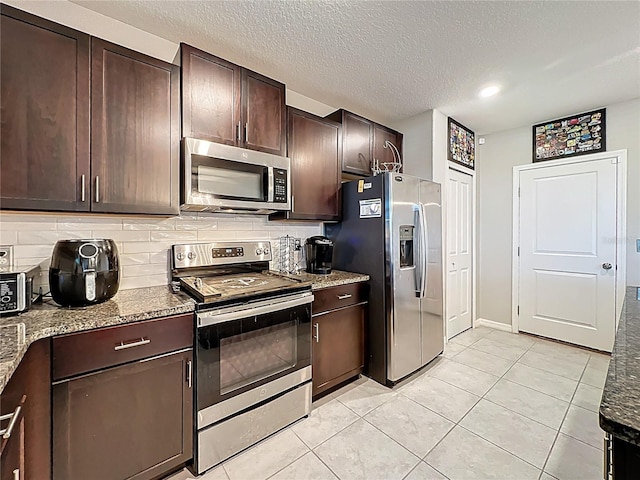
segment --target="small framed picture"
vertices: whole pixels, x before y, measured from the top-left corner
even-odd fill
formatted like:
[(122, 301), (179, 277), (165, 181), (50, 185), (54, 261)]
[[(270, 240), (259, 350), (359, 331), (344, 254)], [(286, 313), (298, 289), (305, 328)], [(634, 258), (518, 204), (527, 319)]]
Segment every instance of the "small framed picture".
[(537, 162), (606, 151), (606, 108), (600, 109), (538, 124), (533, 126), (533, 163)]
[(448, 160), (462, 165), (470, 169), (474, 169), (475, 163), (475, 133), (450, 117), (448, 119)]

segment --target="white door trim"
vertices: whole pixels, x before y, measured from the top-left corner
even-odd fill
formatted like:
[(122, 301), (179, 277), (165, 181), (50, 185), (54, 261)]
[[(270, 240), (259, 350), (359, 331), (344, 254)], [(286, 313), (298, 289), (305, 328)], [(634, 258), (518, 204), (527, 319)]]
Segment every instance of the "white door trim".
[[(443, 253), (444, 261), (443, 265), (447, 265), (448, 259), (448, 254), (444, 253), (448, 244), (447, 205), (445, 205), (445, 198), (448, 198), (447, 186), (450, 178), (449, 173), (450, 170), (455, 170), (461, 173), (470, 175), (473, 192), (472, 199), (472, 237), (471, 244), (472, 266), (473, 271), (472, 278), (472, 328), (476, 328), (477, 318), (477, 256), (476, 245), (477, 241), (476, 237), (477, 233), (477, 198), (476, 171), (453, 162), (448, 161), (447, 165), (445, 182), (442, 188), (442, 202), (445, 207), (442, 211), (443, 233)], [(443, 268), (444, 305), (443, 310), (443, 320), (445, 324), (444, 334), (445, 338), (445, 343), (448, 343), (448, 310), (448, 303), (446, 283), (446, 269)]]
[[(519, 332), (519, 317), (518, 313), (519, 297), (519, 276), (520, 270), (518, 250), (519, 243), (520, 205), (519, 195), (520, 183), (520, 172), (535, 169), (601, 160), (617, 156), (619, 167), (617, 171), (617, 210), (616, 219), (619, 224), (616, 251), (616, 259), (619, 265), (616, 275), (616, 295), (617, 299), (624, 295), (626, 280), (626, 267), (625, 263), (626, 253), (626, 195), (627, 173), (627, 149), (613, 151), (586, 155), (565, 159), (550, 161), (546, 161), (523, 165), (513, 167), (513, 177), (512, 256), (512, 308), (511, 331), (515, 333)], [(616, 316), (620, 316), (617, 308)]]

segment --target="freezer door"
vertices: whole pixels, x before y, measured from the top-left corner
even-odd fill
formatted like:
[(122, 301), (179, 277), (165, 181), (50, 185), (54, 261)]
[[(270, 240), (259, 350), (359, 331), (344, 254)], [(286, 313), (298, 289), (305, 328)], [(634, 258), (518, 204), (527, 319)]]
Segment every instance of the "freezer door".
[(419, 296), (420, 287), (418, 267), (420, 260), (419, 196), (420, 188), (420, 179), (399, 174), (386, 174), (387, 201), (385, 206), (387, 210), (386, 221), (386, 258), (391, 285), (392, 299), (391, 315), (388, 321), (388, 349), (387, 376), (389, 381), (395, 382), (418, 369), (422, 366), (421, 300)]
[(426, 253), (424, 260), (424, 268), (425, 272), (420, 310), (421, 310), (422, 365), (426, 365), (443, 351), (444, 347), (442, 262), (442, 226), (441, 187), (438, 183), (420, 180), (420, 203), (424, 220), (426, 233), (425, 241)]

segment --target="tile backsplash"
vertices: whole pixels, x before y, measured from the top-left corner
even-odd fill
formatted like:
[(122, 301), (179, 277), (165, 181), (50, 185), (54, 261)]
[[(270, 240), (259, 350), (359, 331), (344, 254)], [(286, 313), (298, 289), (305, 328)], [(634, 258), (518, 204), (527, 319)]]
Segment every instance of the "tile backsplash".
[[(322, 223), (294, 222), (269, 222), (266, 216), (250, 215), (233, 216), (220, 214), (189, 214), (168, 218), (78, 214), (38, 214), (2, 212), (0, 216), (0, 245), (14, 245), (14, 265), (18, 267), (33, 265), (45, 261), (46, 268), (56, 241), (63, 239), (88, 238), (110, 238), (117, 242), (121, 265), (120, 288), (126, 289), (167, 284), (170, 279), (169, 248), (176, 243), (216, 241), (271, 240), (273, 253), (272, 269), (275, 265), (279, 237), (289, 235), (303, 239), (322, 233)], [(47, 284), (47, 272), (43, 276), (43, 284)]]

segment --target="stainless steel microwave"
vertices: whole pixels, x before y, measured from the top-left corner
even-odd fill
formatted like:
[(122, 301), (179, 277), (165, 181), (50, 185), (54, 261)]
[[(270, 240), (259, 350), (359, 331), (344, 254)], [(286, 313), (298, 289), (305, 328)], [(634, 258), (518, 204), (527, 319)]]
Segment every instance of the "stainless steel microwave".
[(253, 213), (266, 214), (291, 209), (291, 175), (289, 158), (191, 138), (183, 138), (183, 164), (181, 209), (185, 211), (203, 211), (233, 213)]

